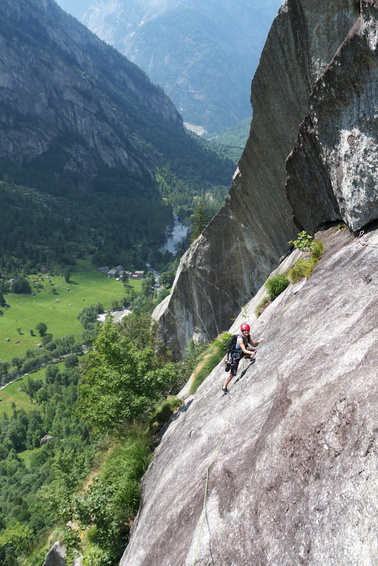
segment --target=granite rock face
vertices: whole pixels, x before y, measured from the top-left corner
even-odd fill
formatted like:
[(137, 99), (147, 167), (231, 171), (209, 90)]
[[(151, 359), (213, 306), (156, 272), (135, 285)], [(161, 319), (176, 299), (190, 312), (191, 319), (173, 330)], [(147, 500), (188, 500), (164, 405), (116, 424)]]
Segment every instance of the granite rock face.
[(286, 175), (285, 164), (298, 133), (298, 128), (308, 112), (308, 98), (317, 82), (357, 19), (358, 11), (354, 0), (340, 0), (326, 3), (312, 0), (287, 0), (283, 5), (271, 28), (252, 86), (253, 119), (249, 138), (225, 204), (184, 257), (181, 263), (171, 294), (153, 314), (159, 322), (161, 335), (177, 357), (183, 353), (190, 336), (205, 341), (230, 326), (232, 318), (259, 288), (269, 273), (277, 266), (279, 258), (288, 251), (288, 242), (297, 232), (292, 219), (292, 212), (286, 197), (285, 188)]
[(302, 126), (294, 149), (287, 162), (287, 194), (297, 222), (303, 228), (310, 231), (327, 221), (340, 219), (353, 230), (358, 230), (378, 217), (377, 165), (378, 145), (378, 1), (362, 1), (360, 17), (315, 87), (309, 101), (310, 110)]
[[(155, 312), (167, 342), (179, 353), (192, 335), (205, 342), (226, 328), (235, 333), (242, 322), (250, 322), (253, 339), (263, 338), (254, 364), (243, 361), (237, 379), (231, 382), (229, 395), (221, 396), (221, 386), (225, 377), (223, 361), (216, 367), (192, 397), (187, 397), (166, 430), (143, 480), (142, 501), (121, 566), (208, 566), (292, 566), (371, 566), (378, 561), (378, 469), (378, 387), (376, 363), (378, 355), (378, 230), (374, 168), (377, 158), (376, 1), (362, 2), (360, 15), (355, 2), (287, 2), (275, 21), (253, 83), (253, 98), (257, 105), (249, 139), (226, 204), (182, 259), (171, 296)], [(310, 279), (288, 287), (256, 320), (254, 310), (266, 292), (262, 285), (294, 231), (291, 205), (297, 225), (311, 230), (326, 222), (328, 227), (317, 234), (326, 249)], [(330, 228), (328, 222), (344, 220), (352, 230), (365, 226), (365, 236), (355, 239), (349, 229)], [(298, 257), (298, 249), (280, 264), (276, 271), (285, 273)], [(301, 131), (293, 152), (285, 163), (300, 124)], [(289, 175), (285, 200), (286, 166)], [(232, 326), (230, 317), (241, 312)], [(257, 293), (246, 305), (250, 293)]]
[(271, 566), (303, 565), (308, 566), (372, 566), (377, 561), (378, 496), (377, 485), (378, 427), (378, 388), (376, 364), (378, 353), (378, 230), (372, 231), (361, 240), (354, 240), (347, 230), (332, 228), (318, 234), (325, 244), (325, 254), (308, 281), (289, 287), (255, 321), (253, 311), (260, 297), (255, 297), (235, 322), (234, 329), (247, 319), (251, 324), (253, 338), (265, 338), (260, 346), (255, 364), (241, 367), (238, 381), (230, 383), (230, 395), (221, 397), (221, 386), (225, 375), (223, 362), (214, 370), (192, 397), (188, 398), (171, 422), (158, 447), (143, 481), (142, 503), (121, 566), (202, 566), (212, 564), (225, 566), (248, 565)]

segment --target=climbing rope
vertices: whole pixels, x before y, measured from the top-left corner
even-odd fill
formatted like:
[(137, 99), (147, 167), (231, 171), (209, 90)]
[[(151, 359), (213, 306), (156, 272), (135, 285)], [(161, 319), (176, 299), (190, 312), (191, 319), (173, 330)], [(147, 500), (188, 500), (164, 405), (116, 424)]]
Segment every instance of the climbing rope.
[[(232, 401), (229, 417), (224, 426), (217, 444), (211, 456), (210, 461), (206, 469), (206, 477), (201, 515), (194, 556), (192, 561), (191, 566), (194, 566), (197, 560), (198, 551), (202, 533), (204, 520), (206, 515), (207, 498), (208, 492), (210, 469), (215, 461), (218, 454), (219, 453), (229, 427), (236, 406), (236, 402), (239, 392), (239, 386), (237, 385), (236, 393), (238, 394), (233, 395), (233, 403)], [(239, 381), (236, 379), (235, 384)]]
[(365, 246), (378, 247), (378, 244), (371, 243), (363, 241), (361, 241), (361, 239), (364, 235), (364, 230), (360, 231), (359, 235), (357, 238), (357, 243), (358, 243), (363, 246)]

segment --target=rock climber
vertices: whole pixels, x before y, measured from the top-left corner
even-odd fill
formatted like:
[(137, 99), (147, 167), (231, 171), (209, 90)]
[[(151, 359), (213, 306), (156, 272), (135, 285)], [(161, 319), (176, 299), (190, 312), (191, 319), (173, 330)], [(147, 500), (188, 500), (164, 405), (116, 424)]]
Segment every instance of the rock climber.
[(250, 335), (250, 325), (245, 323), (240, 326), (241, 335), (237, 337), (235, 348), (230, 354), (230, 358), (229, 362), (230, 368), (230, 374), (226, 378), (222, 388), (223, 394), (227, 394), (229, 392), (227, 388), (229, 383), (236, 374), (240, 360), (245, 356), (254, 361), (256, 353), (256, 348), (263, 340), (253, 342)]

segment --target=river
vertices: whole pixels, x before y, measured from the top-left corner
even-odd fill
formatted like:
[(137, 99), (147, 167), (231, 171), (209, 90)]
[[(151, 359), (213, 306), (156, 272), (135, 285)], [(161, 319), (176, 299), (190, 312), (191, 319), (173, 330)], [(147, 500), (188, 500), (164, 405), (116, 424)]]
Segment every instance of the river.
[(167, 251), (175, 255), (177, 252), (176, 246), (183, 241), (186, 237), (188, 233), (189, 228), (183, 225), (178, 219), (176, 215), (174, 215), (174, 224), (172, 230), (167, 231), (167, 239), (165, 243), (158, 250), (163, 253)]

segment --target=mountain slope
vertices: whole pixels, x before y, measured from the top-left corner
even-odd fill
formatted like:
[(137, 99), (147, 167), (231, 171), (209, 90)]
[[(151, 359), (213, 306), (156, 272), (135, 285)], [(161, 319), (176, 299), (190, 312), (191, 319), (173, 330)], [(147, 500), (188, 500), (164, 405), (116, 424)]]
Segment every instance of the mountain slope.
[[(6, 1), (1, 3), (1, 77), (2, 137), (0, 157), (21, 168), (27, 162), (29, 168), (39, 169), (50, 157), (56, 178), (63, 171), (79, 191), (84, 191), (93, 187), (93, 181), (101, 166), (113, 168), (121, 167), (140, 184), (152, 185), (152, 175), (149, 170), (159, 148), (158, 128), (182, 128), (180, 117), (171, 102), (160, 90), (153, 86), (139, 69), (99, 40), (73, 19), (68, 16), (50, 0), (44, 4), (30, 0), (19, 0), (15, 3)], [(154, 133), (157, 140), (157, 148), (147, 148)]]
[[(100, 37), (117, 48), (145, 71), (152, 80), (163, 87), (183, 115), (186, 122), (204, 128), (210, 132), (219, 132), (251, 115), (249, 99), (250, 82), (256, 68), (269, 26), (280, 5), (280, 0), (271, 0), (267, 2), (244, 0), (236, 4), (227, 0), (202, 2), (195, 0), (189, 2), (169, 0), (163, 2), (135, 0), (93, 0), (81, 20)], [(73, 9), (66, 0), (59, 0), (60, 5), (67, 10)], [(79, 17), (82, 10), (80, 2), (74, 12)]]
[[(111, 227), (113, 247), (130, 250), (136, 246), (157, 244), (163, 240), (166, 227), (172, 220), (172, 208), (169, 204), (169, 193), (164, 202), (155, 175), (158, 168), (163, 182), (170, 188), (164, 174), (175, 177), (176, 187), (185, 186), (184, 206), (190, 207), (192, 196), (207, 191), (221, 199), (232, 175), (233, 163), (227, 163), (185, 131), (181, 117), (173, 104), (160, 88), (154, 86), (140, 69), (58, 7), (53, 0), (42, 2), (35, 0), (4, 0), (0, 6), (0, 120), (2, 132), (0, 143), (0, 175), (6, 183), (24, 186), (65, 198), (61, 222), (66, 224), (68, 218), (77, 224), (83, 211), (86, 240), (94, 249), (105, 246), (110, 250), (109, 231), (102, 229)], [(109, 253), (101, 254), (102, 262)], [(12, 225), (18, 224), (14, 215)], [(10, 252), (17, 253), (14, 245)], [(13, 208), (7, 214), (14, 214)]]

